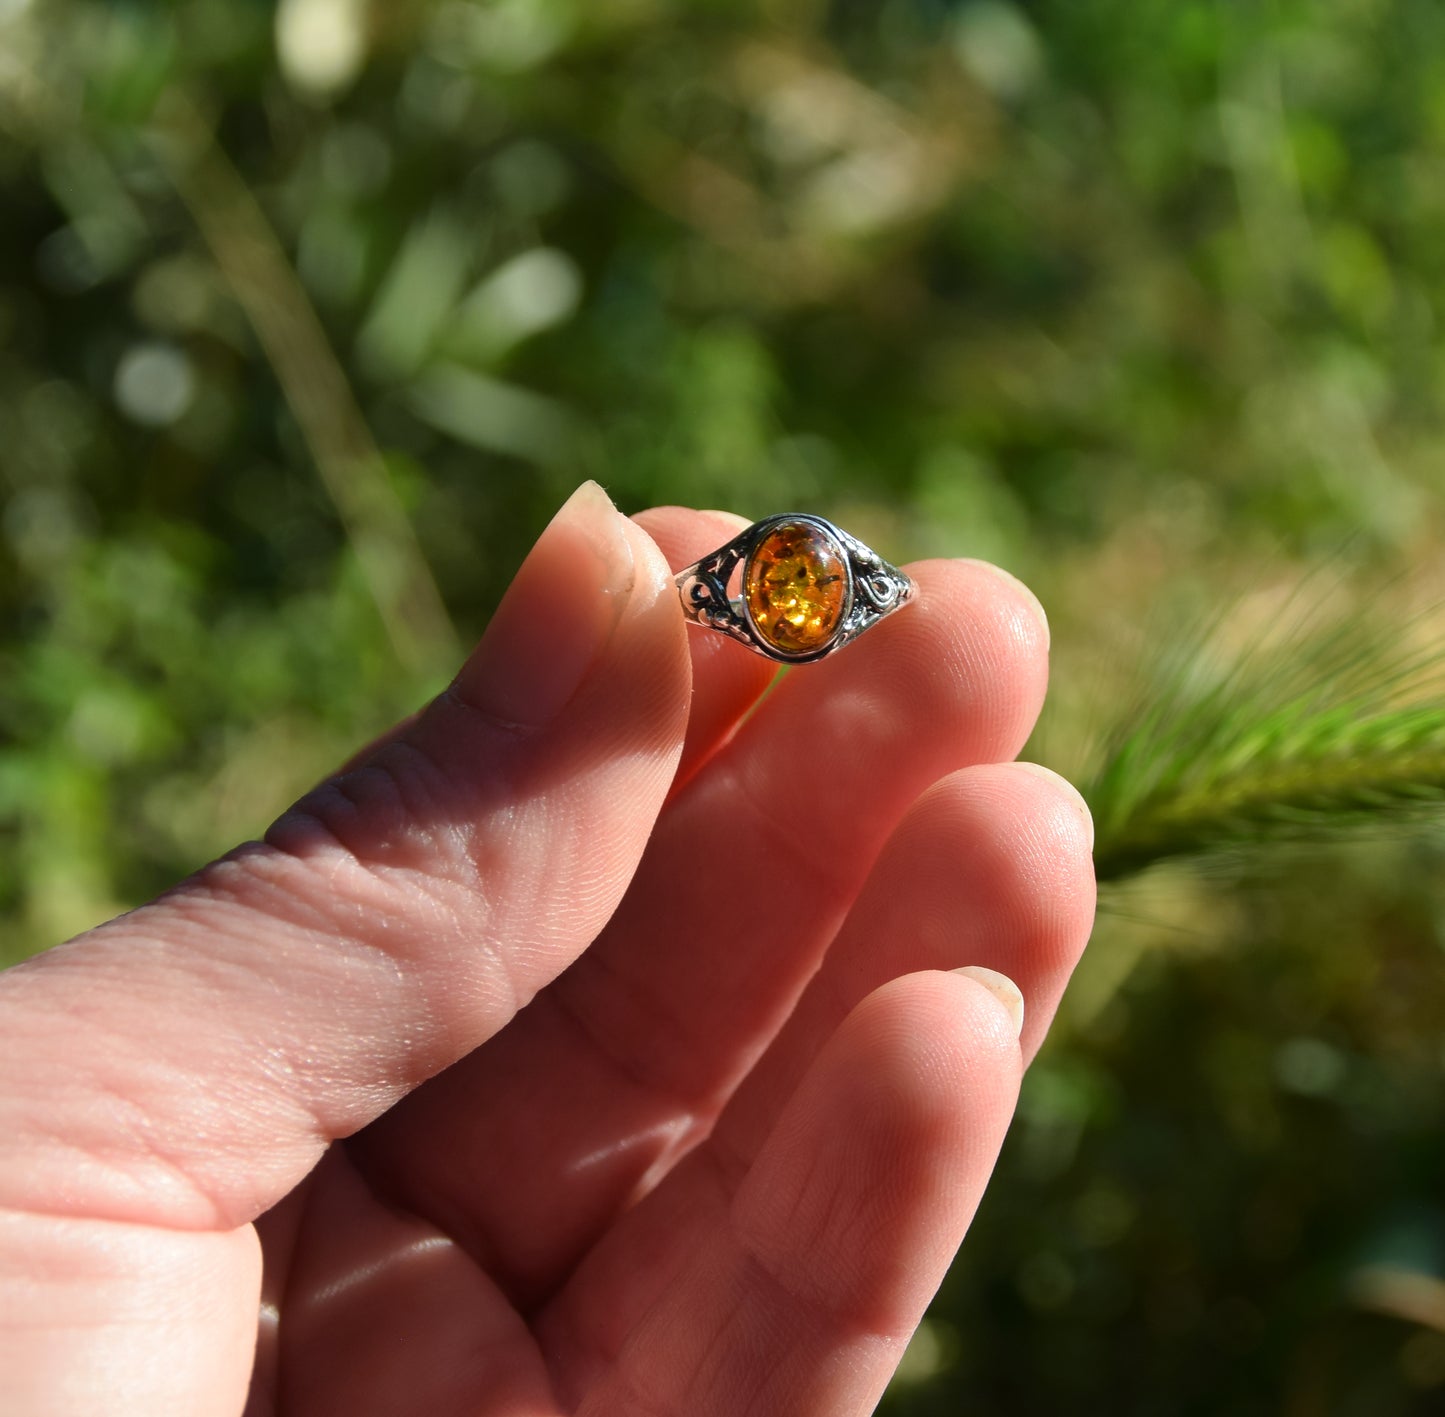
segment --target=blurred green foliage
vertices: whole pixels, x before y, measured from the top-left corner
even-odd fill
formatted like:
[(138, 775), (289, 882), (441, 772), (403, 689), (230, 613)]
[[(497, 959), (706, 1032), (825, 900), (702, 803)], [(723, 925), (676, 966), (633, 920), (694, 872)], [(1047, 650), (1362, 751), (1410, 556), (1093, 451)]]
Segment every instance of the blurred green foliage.
[[(670, 500), (761, 515), (792, 505), (830, 513), (891, 556), (985, 554), (1034, 582), (1054, 619), (1056, 694), (1035, 755), (1075, 774), (1136, 700), (1149, 644), (1245, 588), (1266, 593), (1348, 544), (1350, 565), (1390, 572), (1401, 601), (1435, 599), (1445, 445), (1445, 10), (1433, 0), (876, 0), (286, 0), (278, 8), (251, 0), (0, 0), (0, 952), (12, 960), (137, 901), (264, 824), (291, 796), (436, 687), (550, 512), (583, 476), (597, 476), (627, 510)], [(1415, 1414), (1445, 1407), (1444, 836), (1429, 830), (1392, 841), (1275, 853), (1207, 875), (1172, 865), (1116, 891), (1052, 1044), (1028, 1078), (1020, 1117), (979, 1223), (887, 1402), (896, 1413)]]

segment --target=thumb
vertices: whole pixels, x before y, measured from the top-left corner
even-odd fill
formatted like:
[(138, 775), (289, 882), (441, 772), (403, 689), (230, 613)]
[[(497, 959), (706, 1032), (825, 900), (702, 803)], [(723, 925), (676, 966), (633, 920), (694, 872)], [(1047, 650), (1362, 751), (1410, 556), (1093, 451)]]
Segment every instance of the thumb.
[(269, 830), (152, 903), (0, 977), (0, 1205), (190, 1227), (241, 1224), (272, 1204), (309, 1170), (327, 1143), (366, 1124), (406, 1092), (482, 1043), (589, 944), (627, 888), (675, 769), (687, 718), (691, 679), (683, 623), (666, 563), (650, 540), (589, 482), (562, 508), (525, 561), (480, 644), (450, 687), (396, 737), (303, 799)]

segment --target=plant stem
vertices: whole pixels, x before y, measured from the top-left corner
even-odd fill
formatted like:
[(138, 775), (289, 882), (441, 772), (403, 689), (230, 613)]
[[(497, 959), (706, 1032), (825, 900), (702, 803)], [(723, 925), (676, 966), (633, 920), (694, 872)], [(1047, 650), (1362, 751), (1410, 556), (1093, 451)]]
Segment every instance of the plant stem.
[(457, 660), (458, 641), (440, 594), (369, 429), (319, 318), (260, 204), (216, 142), (209, 126), (190, 100), (174, 94), (166, 99), (164, 117), (174, 140), (157, 146), (172, 180), (262, 346), (343, 525), (398, 660), (415, 674), (445, 673)]

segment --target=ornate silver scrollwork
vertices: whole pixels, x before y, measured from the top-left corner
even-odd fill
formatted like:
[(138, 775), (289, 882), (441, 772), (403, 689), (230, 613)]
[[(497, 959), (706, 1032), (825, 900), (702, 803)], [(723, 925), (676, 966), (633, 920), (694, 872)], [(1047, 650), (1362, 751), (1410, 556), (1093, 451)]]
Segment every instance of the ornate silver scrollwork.
[(749, 537), (753, 529), (749, 529), (737, 538), (680, 573), (677, 578), (685, 615), (694, 623), (725, 633), (755, 649), (753, 632), (739, 600), (729, 599), (727, 587), (735, 568), (746, 559), (750, 545)]
[(831, 649), (840, 647), (907, 602), (914, 594), (915, 584), (909, 577), (886, 561), (863, 542), (834, 526), (833, 531), (848, 553), (855, 592), (850, 610)]

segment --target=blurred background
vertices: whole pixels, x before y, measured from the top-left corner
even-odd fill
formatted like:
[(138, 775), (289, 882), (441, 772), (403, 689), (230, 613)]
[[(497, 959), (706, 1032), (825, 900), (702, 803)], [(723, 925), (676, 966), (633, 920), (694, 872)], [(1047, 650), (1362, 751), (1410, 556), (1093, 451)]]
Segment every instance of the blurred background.
[[(1445, 428), (1445, 10), (1434, 0), (488, 0), (0, 1), (0, 960), (12, 961), (141, 900), (267, 823), (297, 792), (443, 683), (547, 517), (583, 477), (597, 477), (627, 512), (658, 502), (827, 513), (894, 559), (946, 553), (993, 557), (1037, 587), (1055, 627), (1055, 698), (1029, 755), (1080, 778), (1147, 697), (1152, 649), (1212, 615), (1247, 633), (1293, 584), (1323, 577), (1344, 620), (1438, 601)], [(1039, 1063), (980, 1219), (884, 1405), (897, 1414), (1419, 1414), (1445, 1412), (1445, 834), (1429, 822), (1405, 834), (1240, 853), (1209, 869), (1167, 864), (1110, 884), (1087, 964)]]

